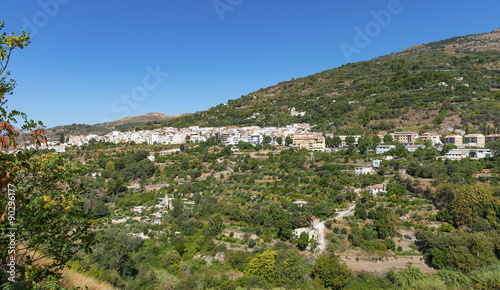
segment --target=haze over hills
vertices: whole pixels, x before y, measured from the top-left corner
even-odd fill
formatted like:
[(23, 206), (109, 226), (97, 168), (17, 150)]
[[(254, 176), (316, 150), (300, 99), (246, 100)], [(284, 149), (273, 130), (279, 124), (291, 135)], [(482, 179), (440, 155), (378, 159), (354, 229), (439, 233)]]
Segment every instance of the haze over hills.
[[(156, 128), (164, 126), (183, 127), (194, 125), (207, 126), (248, 125), (271, 126), (285, 125), (297, 122), (305, 122), (318, 125), (316, 129), (329, 131), (335, 128), (338, 132), (354, 134), (384, 130), (389, 131), (405, 128), (427, 130), (439, 127), (467, 125), (478, 130), (485, 130), (488, 126), (497, 130), (500, 124), (500, 52), (500, 28), (489, 33), (475, 34), (414, 46), (397, 53), (382, 56), (372, 60), (348, 64), (310, 76), (282, 82), (200, 112), (190, 115), (166, 121), (154, 121), (141, 128)], [(290, 113), (294, 107), (295, 113)]]

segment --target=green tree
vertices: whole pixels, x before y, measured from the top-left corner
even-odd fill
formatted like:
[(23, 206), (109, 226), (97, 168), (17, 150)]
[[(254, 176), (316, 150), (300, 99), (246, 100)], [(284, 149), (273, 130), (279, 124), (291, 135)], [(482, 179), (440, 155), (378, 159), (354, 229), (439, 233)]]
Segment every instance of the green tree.
[(387, 134), (383, 137), (384, 144), (390, 144), (394, 142), (394, 140), (392, 136), (393, 135)]
[(260, 276), (264, 278), (271, 283), (274, 283), (275, 277), (274, 272), (274, 268), (276, 263), (275, 258), (277, 256), (278, 252), (274, 250), (268, 250), (259, 255), (258, 255), (250, 261), (245, 272), (246, 276)]
[(110, 215), (109, 209), (108, 208), (103, 201), (98, 201), (95, 205), (92, 210), (92, 215), (96, 218), (100, 218), (105, 217)]
[(122, 177), (115, 179), (111, 179), (106, 182), (105, 187), (106, 190), (109, 195), (116, 195), (121, 192), (123, 192), (127, 189), (126, 188), (124, 185), (124, 181)]
[(105, 170), (110, 176), (115, 170), (115, 163), (113, 161), (109, 161), (106, 163)]
[(297, 247), (302, 251), (306, 249), (306, 248), (309, 243), (309, 236), (306, 232), (302, 232), (299, 237), (297, 241)]
[(346, 144), (350, 147), (353, 145), (354, 145), (355, 141), (355, 137), (351, 136), (347, 136), (345, 139)]
[(224, 156), (231, 156), (232, 154), (232, 149), (231, 151), (232, 145), (227, 145), (229, 146), (224, 146), (222, 150), (221, 149), (221, 154)]
[(333, 138), (328, 136), (325, 139), (325, 145), (326, 147), (330, 147), (330, 148), (334, 146), (333, 142)]
[(486, 147), (492, 150), (494, 154), (494, 156), (497, 160), (500, 159), (500, 141), (495, 141), (497, 142), (488, 142), (486, 145)]
[(294, 248), (286, 248), (288, 249), (279, 250), (275, 258), (274, 273), (274, 279), (273, 284), (279, 286), (284, 286), (287, 288), (297, 288), (299, 287), (305, 273), (304, 265), (300, 251)]
[(293, 139), (289, 136), (288, 135), (285, 139), (285, 145), (288, 146), (292, 144), (293, 144)]
[(322, 254), (316, 258), (314, 267), (312, 271), (313, 277), (323, 282), (324, 286), (334, 289), (340, 289), (344, 287), (347, 283), (351, 275), (346, 265), (333, 253), (329, 253), (327, 254)]
[(264, 136), (263, 141), (263, 143), (267, 145), (268, 143), (269, 145), (272, 141), (272, 140), (271, 136)]
[(340, 137), (339, 136), (335, 136), (332, 138), (333, 146), (338, 147), (341, 145), (342, 141)]
[(283, 143), (283, 138), (282, 137), (278, 137), (277, 136), (276, 141), (278, 145), (282, 145)]
[(220, 215), (215, 215), (209, 222), (205, 227), (203, 230), (203, 234), (206, 236), (213, 236), (217, 235), (223, 231), (224, 227), (223, 221)]
[(178, 251), (174, 250), (170, 250), (165, 253), (165, 256), (163, 260), (167, 267), (168, 266), (169, 266), (177, 264), (181, 261), (181, 256)]
[(59, 135), (59, 143), (61, 144), (65, 143), (65, 136), (63, 132), (60, 132)]
[[(29, 44), (29, 36), (24, 32), (19, 35), (0, 34), (0, 129), (0, 209), (0, 244), (6, 246), (0, 247), (0, 285), (8, 281), (5, 272), (7, 261), (11, 256), (15, 258), (17, 276), (16, 281), (10, 285), (12, 289), (25, 289), (52, 276), (56, 276), (69, 260), (73, 258), (75, 253), (81, 250), (89, 251), (95, 242), (95, 234), (91, 229), (92, 222), (84, 209), (84, 188), (79, 182), (75, 182), (77, 176), (84, 173), (78, 167), (77, 163), (64, 161), (63, 155), (50, 153), (44, 154), (39, 151), (21, 151), (16, 154), (5, 154), (10, 149), (17, 149), (17, 138), (23, 133), (28, 133), (30, 143), (36, 146), (46, 143), (42, 122), (38, 122), (28, 119), (27, 115), (21, 112), (8, 110), (6, 96), (11, 95), (16, 82), (7, 79), (8, 73), (5, 73), (13, 50), (23, 48)], [(17, 228), (15, 235), (17, 246), (15, 257), (9, 251), (10, 237), (12, 233), (9, 228)], [(15, 220), (10, 219), (5, 210), (15, 206)], [(0, 32), (5, 24), (0, 21)], [(46, 258), (51, 258), (47, 263), (43, 262)], [(18, 123), (18, 118), (22, 118), (22, 122)], [(20, 128), (13, 125), (19, 124)]]

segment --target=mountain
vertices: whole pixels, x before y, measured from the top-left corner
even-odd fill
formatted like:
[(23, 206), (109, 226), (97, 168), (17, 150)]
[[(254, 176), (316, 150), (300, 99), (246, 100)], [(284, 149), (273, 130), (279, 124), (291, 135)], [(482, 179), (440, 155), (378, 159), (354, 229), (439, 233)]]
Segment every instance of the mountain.
[(139, 126), (151, 123), (168, 120), (190, 115), (189, 113), (176, 115), (167, 115), (157, 112), (153, 112), (142, 115), (130, 117), (126, 117), (121, 119), (109, 122), (92, 125), (82, 124), (76, 124), (53, 127), (47, 130), (47, 135), (50, 140), (54, 140), (60, 132), (64, 133), (67, 137), (69, 135), (94, 134), (106, 134), (115, 130), (121, 131), (122, 130), (129, 130)]
[[(414, 46), (399, 52), (383, 56), (367, 61), (353, 63), (305, 77), (279, 83), (197, 113), (167, 121), (156, 122), (140, 128), (152, 128), (164, 126), (184, 127), (193, 125), (208, 126), (248, 125), (271, 126), (285, 125), (297, 122), (306, 122), (317, 125), (315, 129), (354, 134), (396, 130), (404, 128), (420, 131), (451, 126), (467, 127), (480, 131), (500, 130), (500, 40), (500, 28), (489, 33), (477, 34), (451, 38), (446, 40)], [(294, 107), (296, 112), (304, 112), (302, 116), (292, 116), (291, 111)]]

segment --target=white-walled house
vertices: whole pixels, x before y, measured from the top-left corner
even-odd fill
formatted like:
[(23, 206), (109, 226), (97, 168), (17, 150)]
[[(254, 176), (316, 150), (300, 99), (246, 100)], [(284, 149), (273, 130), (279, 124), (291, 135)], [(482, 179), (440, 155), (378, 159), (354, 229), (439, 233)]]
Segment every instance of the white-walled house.
[(443, 158), (453, 160), (458, 160), (466, 158), (477, 159), (490, 158), (494, 156), (494, 152), (488, 149), (453, 149), (448, 152), (448, 153), (444, 154)]
[(371, 166), (363, 166), (361, 167), (355, 167), (354, 173), (357, 175), (373, 174), (373, 170)]
[(375, 148), (376, 150), (376, 154), (382, 154), (387, 152), (391, 150), (391, 149), (395, 149), (397, 147), (394, 145), (379, 145)]

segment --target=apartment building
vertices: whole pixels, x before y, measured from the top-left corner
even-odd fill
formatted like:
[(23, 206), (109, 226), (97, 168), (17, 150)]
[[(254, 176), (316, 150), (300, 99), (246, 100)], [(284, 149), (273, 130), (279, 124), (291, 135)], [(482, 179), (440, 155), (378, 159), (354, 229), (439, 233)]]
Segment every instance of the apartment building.
[(410, 144), (414, 143), (419, 136), (418, 137), (418, 133), (414, 132), (397, 132), (389, 134), (393, 137), (393, 139), (396, 141), (403, 144)]

